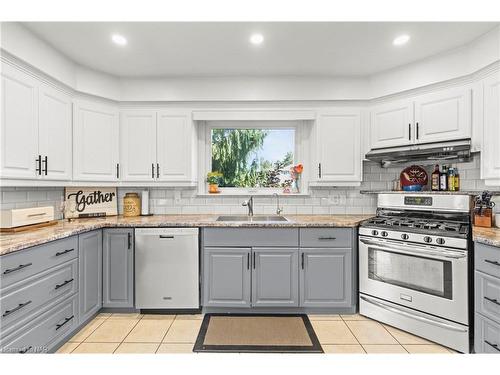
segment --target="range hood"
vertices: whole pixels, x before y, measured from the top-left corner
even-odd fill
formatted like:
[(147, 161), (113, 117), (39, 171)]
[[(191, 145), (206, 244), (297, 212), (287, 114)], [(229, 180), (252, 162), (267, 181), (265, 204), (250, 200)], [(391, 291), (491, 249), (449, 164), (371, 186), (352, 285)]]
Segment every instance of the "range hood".
[(471, 139), (464, 139), (453, 141), (427, 143), (405, 146), (393, 147), (373, 149), (365, 155), (367, 160), (380, 162), (383, 167), (389, 167), (391, 164), (413, 162), (462, 162), (469, 161), (471, 157)]

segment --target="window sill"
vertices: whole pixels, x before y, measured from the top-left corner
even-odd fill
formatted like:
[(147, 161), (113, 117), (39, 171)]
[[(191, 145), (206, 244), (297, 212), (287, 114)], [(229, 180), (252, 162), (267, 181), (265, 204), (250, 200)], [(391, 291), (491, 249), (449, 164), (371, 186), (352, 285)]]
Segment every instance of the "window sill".
[[(221, 197), (219, 196), (226, 197), (247, 197), (251, 196), (258, 197), (271, 197), (275, 196), (274, 193), (266, 192), (253, 192), (255, 193), (247, 192), (223, 192), (219, 193), (198, 193), (196, 197)], [(308, 193), (278, 193), (278, 197), (306, 197), (311, 195)]]

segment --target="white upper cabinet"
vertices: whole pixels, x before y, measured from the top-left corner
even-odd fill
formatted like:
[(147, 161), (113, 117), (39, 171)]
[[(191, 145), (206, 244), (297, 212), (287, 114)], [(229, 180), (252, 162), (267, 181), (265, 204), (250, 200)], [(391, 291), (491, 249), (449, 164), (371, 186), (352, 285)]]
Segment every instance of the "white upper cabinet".
[(31, 76), (7, 64), (2, 64), (1, 81), (1, 151), (0, 172), (1, 178), (31, 179), (37, 176), (38, 160), (38, 82)]
[(41, 85), (39, 91), (39, 153), (42, 159), (42, 175), (44, 179), (57, 180), (70, 180), (72, 177), (72, 102), (70, 96), (58, 90), (46, 85)]
[(184, 182), (192, 180), (193, 173), (192, 169), (193, 157), (194, 127), (191, 112), (187, 111), (176, 111), (167, 110), (158, 112), (157, 135), (157, 157), (158, 169), (157, 171), (160, 181), (180, 181)]
[(484, 116), (483, 145), (481, 155), (481, 178), (486, 180), (486, 184), (500, 186), (500, 97), (500, 73), (497, 73), (489, 77), (484, 80)]
[(76, 181), (96, 181), (100, 182), (113, 181), (117, 181), (119, 177), (119, 125), (117, 108), (111, 105), (107, 105), (95, 102), (85, 101), (76, 101), (74, 109), (73, 134), (73, 179)]
[(324, 110), (319, 112), (316, 122), (316, 168), (317, 183), (328, 183), (335, 182), (341, 185), (358, 185), (362, 179), (361, 131), (361, 115), (358, 109), (347, 109)]
[(371, 144), (372, 148), (381, 148), (413, 144), (413, 102), (406, 100), (401, 100), (381, 105), (371, 108), (370, 128)]
[(156, 177), (156, 119), (157, 115), (155, 111), (137, 110), (132, 111), (122, 111), (120, 114), (120, 160), (121, 180), (126, 181), (153, 181)]
[(467, 88), (459, 87), (420, 96), (415, 100), (415, 142), (422, 143), (453, 140), (471, 138), (471, 91)]

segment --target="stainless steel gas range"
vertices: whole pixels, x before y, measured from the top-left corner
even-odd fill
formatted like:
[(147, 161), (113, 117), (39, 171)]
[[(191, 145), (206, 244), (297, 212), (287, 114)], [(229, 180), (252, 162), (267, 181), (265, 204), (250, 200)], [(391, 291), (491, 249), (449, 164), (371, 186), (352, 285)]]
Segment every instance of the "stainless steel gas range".
[(470, 325), (469, 302), (470, 291), (469, 281), (472, 258), (471, 252), (470, 197), (466, 195), (379, 194), (377, 216), (360, 224), (359, 232), (359, 281), (360, 293), (359, 302), (361, 314), (465, 353), (470, 351)]

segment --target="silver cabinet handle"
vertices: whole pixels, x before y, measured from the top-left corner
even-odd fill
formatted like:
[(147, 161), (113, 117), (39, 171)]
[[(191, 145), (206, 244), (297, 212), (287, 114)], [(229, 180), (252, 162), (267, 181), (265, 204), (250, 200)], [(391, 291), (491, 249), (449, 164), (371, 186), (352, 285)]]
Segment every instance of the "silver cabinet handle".
[(74, 315), (70, 316), (72, 317), (66, 318), (65, 318), (64, 322), (56, 325), (56, 330), (60, 329), (62, 327), (74, 318)]
[(336, 237), (319, 237), (318, 240), (336, 240)]
[(57, 290), (62, 287), (74, 281), (74, 279), (72, 278), (68, 280), (67, 280), (60, 284), (58, 284), (55, 286), (55, 290)]
[(74, 251), (74, 248), (70, 249), (67, 249), (63, 251), (59, 252), (56, 253), (55, 256), (60, 256), (68, 253)]
[(410, 313), (385, 304), (381, 302), (373, 300), (364, 296), (360, 296), (361, 299), (369, 303), (384, 309), (391, 312), (416, 320), (431, 324), (440, 327), (460, 332), (467, 332), (467, 330), (453, 325), (449, 324), (424, 316), (417, 315), (417, 312)]
[(43, 216), (47, 214), (48, 213), (44, 212), (42, 213), (37, 213), (26, 215), (29, 217)]
[(496, 261), (488, 260), (489, 259), (484, 259), (484, 261), (488, 263), (496, 266), (500, 266), (500, 262)]
[(43, 163), (45, 164), (44, 173), (45, 176), (47, 176), (48, 166), (48, 157), (46, 156), (45, 155)]
[(486, 300), (499, 306), (500, 306), (500, 302), (496, 299), (491, 298), (486, 296), (484, 296), (484, 300), (485, 298)]
[(8, 269), (3, 272), (3, 274), (9, 274), (16, 271), (23, 269), (32, 265), (32, 263), (28, 263), (26, 264), (22, 264), (17, 267), (12, 269)]
[(159, 179), (160, 175), (159, 163), (157, 163), (157, 167), (156, 178)]
[(162, 239), (174, 239), (174, 236), (172, 235), (159, 235), (159, 238)]
[(500, 352), (500, 349), (498, 344), (494, 344), (488, 341), (489, 340), (484, 340), (484, 342), (495, 349)]
[(6, 310), (2, 317), (5, 317), (19, 310), (32, 303), (32, 302), (30, 299), (29, 301), (19, 304), (18, 306), (10, 310)]

